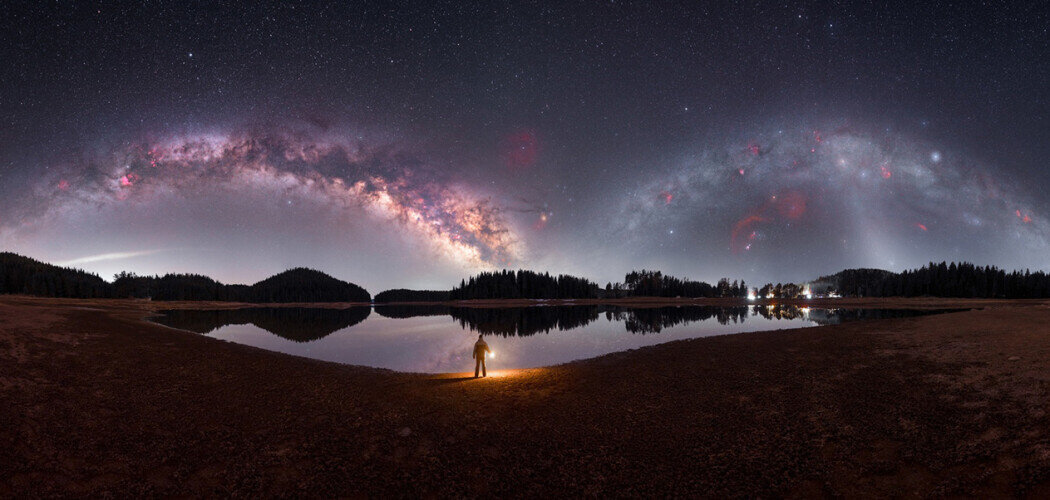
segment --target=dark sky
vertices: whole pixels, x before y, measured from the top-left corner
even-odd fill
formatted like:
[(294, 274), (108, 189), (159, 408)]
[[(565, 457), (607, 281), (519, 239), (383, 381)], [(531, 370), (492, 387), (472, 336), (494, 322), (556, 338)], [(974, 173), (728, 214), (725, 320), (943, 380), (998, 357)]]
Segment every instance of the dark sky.
[(774, 3), (756, 2), (568, 2), (496, 4), (430, 1), (398, 4), (261, 2), (238, 8), (193, 2), (4, 2), (0, 17), (0, 248), (109, 275), (122, 269), (141, 273), (197, 272), (228, 282), (252, 282), (292, 266), (310, 266), (377, 291), (392, 287), (445, 288), (480, 269), (523, 267), (617, 282), (630, 269), (646, 267), (693, 279), (744, 278), (751, 282), (801, 281), (849, 267), (908, 268), (934, 260), (965, 260), (1014, 268), (1050, 268), (1050, 167), (1050, 9), (1045, 2), (867, 2)]

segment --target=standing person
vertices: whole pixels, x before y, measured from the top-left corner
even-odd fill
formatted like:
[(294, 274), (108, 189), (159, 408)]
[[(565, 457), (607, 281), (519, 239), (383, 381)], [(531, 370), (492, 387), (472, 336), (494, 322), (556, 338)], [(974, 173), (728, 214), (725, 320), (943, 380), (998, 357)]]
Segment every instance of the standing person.
[(472, 357), (475, 359), (475, 373), (474, 377), (478, 378), (479, 368), (483, 377), (487, 376), (485, 364), (485, 356), (490, 350), (488, 344), (483, 340), (482, 335), (479, 335), (477, 342), (474, 344)]

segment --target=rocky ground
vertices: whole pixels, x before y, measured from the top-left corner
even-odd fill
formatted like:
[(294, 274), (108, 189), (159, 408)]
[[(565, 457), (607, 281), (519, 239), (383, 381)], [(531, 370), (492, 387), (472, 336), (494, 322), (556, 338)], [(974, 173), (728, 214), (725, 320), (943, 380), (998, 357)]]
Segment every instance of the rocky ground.
[(504, 372), (480, 381), (460, 375), (417, 375), (313, 361), (228, 343), (143, 322), (152, 305), (134, 301), (73, 301), (0, 296), (0, 496), (189, 495), (551, 496), (559, 494), (633, 496), (853, 496), (1050, 495), (1050, 304), (1041, 302), (874, 301), (874, 307), (972, 305), (984, 309), (939, 315), (679, 341), (550, 368)]

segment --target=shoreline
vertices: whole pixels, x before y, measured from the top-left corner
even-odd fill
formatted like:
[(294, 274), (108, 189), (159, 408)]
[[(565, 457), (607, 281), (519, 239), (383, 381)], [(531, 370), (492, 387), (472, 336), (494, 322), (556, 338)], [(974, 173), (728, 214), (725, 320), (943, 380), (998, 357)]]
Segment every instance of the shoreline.
[(468, 308), (496, 308), (595, 305), (607, 305), (637, 308), (683, 306), (714, 306), (719, 307), (780, 305), (821, 308), (950, 309), (1032, 305), (1050, 302), (1048, 299), (984, 299), (925, 297), (777, 299), (713, 298), (685, 298), (637, 297), (618, 299), (503, 299), (454, 301), (358, 302), (251, 303), (247, 302), (205, 301), (155, 301), (143, 299), (85, 299), (40, 297), (23, 295), (0, 295), (0, 301), (30, 305), (46, 303), (76, 307), (101, 307), (109, 309), (138, 309), (150, 311), (184, 309), (299, 308), (326, 308), (341, 309), (357, 307), (412, 306), (442, 306)]
[[(544, 368), (512, 370), (478, 381), (460, 374), (424, 375), (316, 361), (221, 341), (149, 323), (143, 317), (172, 303), (72, 300), (1, 296), (0, 305), (0, 397), (0, 495), (266, 495), (527, 496), (574, 495), (685, 496), (1042, 495), (1050, 488), (1050, 301), (913, 300), (910, 308), (969, 307), (973, 310), (936, 315), (681, 340)], [(860, 303), (897, 308), (904, 302), (867, 299)]]

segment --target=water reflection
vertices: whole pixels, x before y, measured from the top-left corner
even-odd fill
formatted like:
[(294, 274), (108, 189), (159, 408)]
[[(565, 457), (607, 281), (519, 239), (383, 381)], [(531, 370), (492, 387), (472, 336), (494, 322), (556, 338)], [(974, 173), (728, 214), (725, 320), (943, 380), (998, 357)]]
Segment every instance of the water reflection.
[(640, 334), (658, 333), (667, 328), (712, 320), (721, 325), (744, 323), (749, 316), (760, 316), (767, 320), (807, 320), (819, 325), (837, 324), (851, 321), (918, 316), (945, 312), (949, 310), (865, 309), (814, 309), (797, 305), (735, 306), (718, 307), (712, 306), (682, 306), (636, 307), (609, 305), (547, 306), (491, 308), (454, 307), (437, 305), (391, 305), (375, 307), (377, 314), (392, 318), (450, 315), (464, 328), (483, 334), (493, 334), (503, 336), (528, 336), (553, 330), (564, 331), (579, 328), (597, 320), (602, 313), (609, 322), (622, 322), (628, 332)]
[(582, 327), (598, 319), (601, 305), (586, 306), (483, 308), (451, 308), (449, 314), (465, 329), (488, 335), (513, 336), (528, 336), (540, 333), (548, 333), (552, 330), (566, 331)]
[(606, 317), (611, 321), (622, 321), (629, 332), (638, 334), (659, 333), (664, 329), (696, 322), (715, 320), (718, 324), (723, 325), (742, 323), (748, 315), (748, 306), (724, 307), (692, 306), (677, 306), (642, 308), (629, 308), (614, 306), (608, 306), (605, 311)]
[(719, 307), (703, 306), (631, 307), (604, 305), (548, 306), (500, 308), (475, 308), (409, 305), (379, 305), (372, 316), (368, 307), (341, 309), (303, 308), (255, 308), (231, 310), (185, 310), (167, 311), (155, 321), (168, 326), (206, 334), (211, 337), (290, 354), (335, 362), (425, 373), (466, 372), (474, 367), (471, 348), (479, 333), (485, 335), (496, 357), (487, 361), (490, 371), (547, 366), (675, 340), (756, 331), (803, 327), (860, 320), (923, 315), (947, 311), (864, 309), (815, 309), (793, 306), (749, 306)]
[(354, 326), (368, 318), (372, 309), (368, 307), (353, 307), (346, 309), (311, 308), (253, 308), (222, 310), (177, 310), (159, 311), (164, 315), (153, 320), (158, 323), (171, 327), (206, 334), (227, 325), (245, 325), (250, 324), (283, 338), (297, 342), (308, 342), (320, 339), (334, 332)]
[[(715, 319), (721, 325), (743, 322), (749, 312), (748, 306), (730, 307), (690, 306), (677, 306), (639, 308), (605, 305), (546, 306), (486, 308), (458, 307), (434, 305), (387, 305), (375, 307), (377, 313), (385, 317), (400, 318), (449, 315), (465, 329), (487, 335), (512, 336), (528, 336), (553, 331), (566, 331), (582, 327), (598, 319), (603, 314), (608, 321), (623, 322), (628, 332), (642, 334), (659, 332), (663, 329), (678, 325)], [(778, 319), (792, 319), (800, 316), (777, 311)]]
[[(710, 321), (723, 325), (744, 323), (750, 317), (781, 321), (805, 320), (818, 325), (835, 324), (850, 321), (917, 316), (945, 312), (940, 310), (860, 309), (815, 309), (790, 305), (765, 305), (723, 307), (699, 306), (632, 307), (609, 305), (547, 306), (489, 308), (455, 307), (439, 305), (376, 305), (375, 312), (382, 317), (400, 319), (435, 316), (450, 316), (462, 329), (487, 335), (526, 337), (537, 334), (578, 329), (598, 320), (603, 314), (608, 322), (622, 323), (626, 331), (635, 334), (655, 334), (672, 327)], [(251, 324), (283, 338), (299, 342), (310, 342), (355, 325), (367, 319), (371, 309), (366, 306), (344, 309), (308, 308), (255, 308), (224, 310), (180, 310), (160, 311), (164, 315), (155, 321), (167, 326), (207, 334), (226, 325)]]
[(381, 316), (389, 318), (407, 318), (425, 316), (442, 316), (449, 315), (450, 307), (443, 305), (405, 305), (395, 304), (393, 305), (375, 305), (374, 308), (376, 313)]

